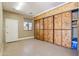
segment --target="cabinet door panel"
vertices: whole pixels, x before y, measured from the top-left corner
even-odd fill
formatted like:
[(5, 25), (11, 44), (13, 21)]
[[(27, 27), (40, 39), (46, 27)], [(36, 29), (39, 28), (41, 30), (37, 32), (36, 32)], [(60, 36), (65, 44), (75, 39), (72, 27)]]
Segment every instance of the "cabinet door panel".
[(43, 37), (43, 30), (40, 30), (40, 40), (41, 40), (45, 39)]
[(46, 17), (44, 20), (44, 29), (48, 29), (48, 19)]
[(39, 25), (40, 21), (39, 23), (39, 20), (35, 20), (34, 24), (35, 22), (35, 29), (39, 29), (40, 26)]
[(71, 12), (64, 12), (66, 13), (62, 13), (62, 29), (71, 29)]
[(53, 43), (53, 30), (48, 30), (48, 42), (49, 42)]
[(43, 19), (41, 19), (40, 22), (40, 29), (43, 29)]
[(36, 38), (39, 39), (39, 32), (40, 34), (39, 30), (36, 30)]
[(71, 36), (71, 30), (62, 30), (62, 46), (66, 47), (71, 48), (71, 39), (72, 41)]
[(48, 30), (44, 30), (44, 41), (48, 41)]
[(58, 45), (61, 45), (61, 30), (54, 30), (54, 43)]
[(49, 17), (48, 18), (48, 29), (53, 29), (53, 16)]
[(61, 20), (61, 14), (58, 14), (54, 16), (54, 29), (61, 29), (61, 22), (62, 18)]

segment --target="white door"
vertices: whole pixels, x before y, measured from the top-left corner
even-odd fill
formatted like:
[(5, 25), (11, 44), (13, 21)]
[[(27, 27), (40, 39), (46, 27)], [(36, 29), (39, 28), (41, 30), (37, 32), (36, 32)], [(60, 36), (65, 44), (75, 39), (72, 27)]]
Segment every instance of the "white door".
[(7, 19), (5, 20), (6, 30), (5, 34), (6, 38), (5, 37), (6, 41), (6, 42), (10, 42), (15, 41), (18, 39), (18, 20), (11, 19)]

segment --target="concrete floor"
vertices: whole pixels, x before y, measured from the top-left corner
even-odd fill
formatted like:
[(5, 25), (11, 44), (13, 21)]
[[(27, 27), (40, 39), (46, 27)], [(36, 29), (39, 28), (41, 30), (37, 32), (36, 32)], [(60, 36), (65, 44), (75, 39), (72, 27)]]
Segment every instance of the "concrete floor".
[(7, 43), (5, 47), (4, 54), (4, 56), (75, 56), (76, 55), (77, 56), (78, 55), (78, 51), (76, 50), (66, 48), (59, 46), (48, 43), (43, 41), (32, 39), (27, 39), (29, 40), (24, 40), (11, 43)]

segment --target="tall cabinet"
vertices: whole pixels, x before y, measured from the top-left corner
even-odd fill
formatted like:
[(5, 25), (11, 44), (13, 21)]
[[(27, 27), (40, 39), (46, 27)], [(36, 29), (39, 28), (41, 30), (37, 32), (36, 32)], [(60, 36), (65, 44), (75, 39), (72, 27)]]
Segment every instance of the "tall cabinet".
[(73, 15), (72, 17), (72, 11), (69, 11), (65, 12), (57, 14), (47, 17), (37, 20), (35, 20), (35, 38), (41, 40), (55, 44), (61, 46), (69, 48), (71, 48), (72, 40), (72, 33), (73, 35), (72, 28), (72, 19)]
[(55, 15), (54, 16), (54, 44), (61, 45), (61, 24), (62, 26), (61, 20), (62, 22), (61, 14), (57, 14)]
[(48, 42), (53, 43), (53, 16), (49, 16), (51, 17), (44, 18), (44, 40)]
[(62, 13), (62, 46), (70, 48), (71, 46), (72, 37), (70, 36), (72, 35), (71, 30), (72, 32), (71, 24), (72, 26), (71, 19), (71, 11), (67, 12)]

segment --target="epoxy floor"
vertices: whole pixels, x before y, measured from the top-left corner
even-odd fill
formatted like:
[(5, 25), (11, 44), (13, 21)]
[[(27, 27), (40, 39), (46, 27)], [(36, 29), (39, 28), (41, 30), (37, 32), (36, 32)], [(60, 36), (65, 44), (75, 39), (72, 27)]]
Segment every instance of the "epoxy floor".
[(55, 45), (42, 41), (34, 39), (26, 39), (28, 40), (16, 41), (18, 42), (7, 43), (4, 50), (4, 56), (77, 56), (78, 55), (78, 51), (76, 50), (66, 48), (59, 46)]

